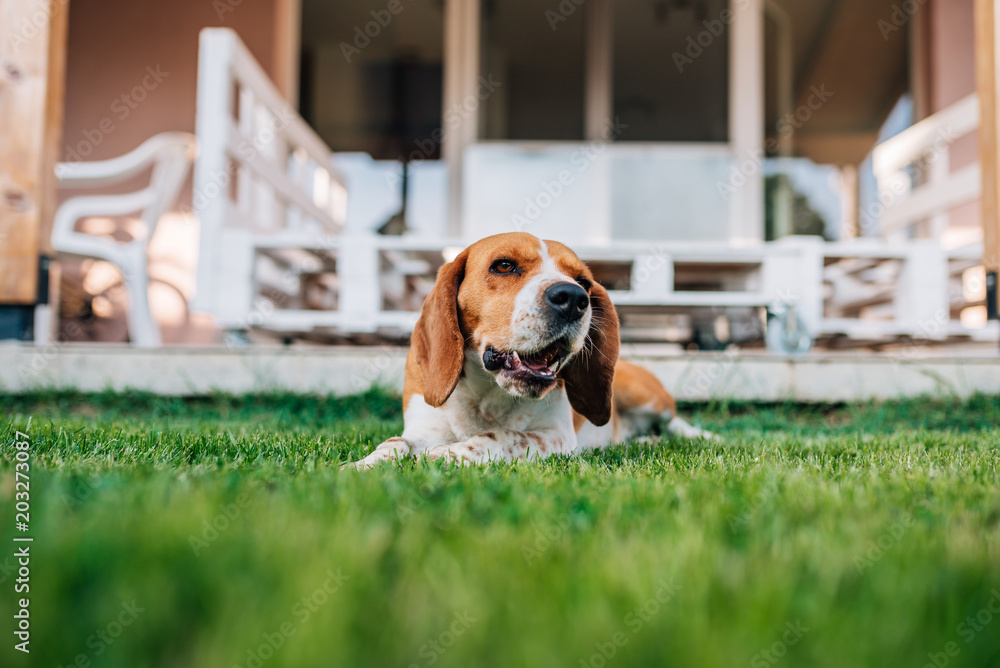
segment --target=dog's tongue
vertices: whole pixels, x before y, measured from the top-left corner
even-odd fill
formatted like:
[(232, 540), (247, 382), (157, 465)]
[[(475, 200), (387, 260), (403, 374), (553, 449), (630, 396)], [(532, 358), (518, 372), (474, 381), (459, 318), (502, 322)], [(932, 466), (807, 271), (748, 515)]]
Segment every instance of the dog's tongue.
[(529, 355), (518, 355), (519, 358), (522, 364), (536, 371), (542, 371), (548, 368), (552, 356), (547, 350)]
[(559, 355), (559, 344), (557, 343), (537, 352), (528, 354), (520, 354), (516, 352), (502, 352), (488, 346), (483, 356), (484, 367), (488, 370), (493, 371), (503, 368), (511, 370), (521, 367), (526, 367), (537, 373), (544, 374), (550, 371), (551, 366)]

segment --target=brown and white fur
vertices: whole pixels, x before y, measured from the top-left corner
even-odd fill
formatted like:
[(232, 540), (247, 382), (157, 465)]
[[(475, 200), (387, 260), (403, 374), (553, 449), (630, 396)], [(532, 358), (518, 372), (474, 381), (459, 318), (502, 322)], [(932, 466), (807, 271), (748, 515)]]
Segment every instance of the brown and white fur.
[(521, 232), (492, 236), (473, 244), (440, 270), (415, 327), (405, 369), (403, 434), (384, 442), (353, 466), (362, 469), (404, 456), (474, 463), (543, 457), (600, 448), (648, 433), (655, 424), (666, 424), (667, 433), (690, 438), (714, 436), (678, 418), (675, 401), (653, 374), (637, 365), (619, 359), (619, 321), (605, 289), (596, 282), (587, 266), (566, 246)]

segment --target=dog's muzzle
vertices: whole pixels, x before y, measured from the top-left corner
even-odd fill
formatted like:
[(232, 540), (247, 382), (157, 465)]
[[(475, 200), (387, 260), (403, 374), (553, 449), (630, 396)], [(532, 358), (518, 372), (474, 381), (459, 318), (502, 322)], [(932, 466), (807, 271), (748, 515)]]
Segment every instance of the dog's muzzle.
[(503, 370), (518, 375), (523, 375), (528, 380), (532, 379), (548, 381), (553, 380), (569, 354), (569, 350), (563, 341), (559, 340), (541, 350), (531, 353), (519, 353), (515, 351), (499, 351), (491, 346), (487, 347), (483, 355), (484, 368), (491, 372)]

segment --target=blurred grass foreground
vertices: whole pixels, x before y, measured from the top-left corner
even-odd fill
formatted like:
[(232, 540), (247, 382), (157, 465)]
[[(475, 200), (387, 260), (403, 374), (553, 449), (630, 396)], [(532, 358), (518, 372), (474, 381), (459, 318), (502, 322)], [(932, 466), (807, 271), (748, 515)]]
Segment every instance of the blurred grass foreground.
[[(723, 444), (667, 440), (655, 446), (629, 444), (575, 458), (461, 469), (416, 462), (385, 466), (362, 475), (337, 469), (402, 428), (398, 398), (376, 391), (344, 399), (287, 395), (172, 399), (140, 394), (41, 394), (0, 396), (0, 615), (13, 630), (20, 597), (30, 596), (30, 656), (13, 649), (18, 638), (6, 632), (0, 666), (254, 668), (288, 666), (831, 666), (1000, 666), (1000, 397), (833, 406), (726, 404), (684, 407), (687, 414), (724, 437)], [(30, 594), (17, 594), (16, 494), (17, 430), (27, 435), (30, 470)]]

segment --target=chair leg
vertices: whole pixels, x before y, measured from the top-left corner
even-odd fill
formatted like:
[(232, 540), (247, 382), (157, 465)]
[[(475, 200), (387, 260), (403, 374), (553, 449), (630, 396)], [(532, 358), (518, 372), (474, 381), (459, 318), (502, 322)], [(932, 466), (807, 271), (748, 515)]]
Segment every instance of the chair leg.
[[(133, 262), (127, 271), (123, 266), (123, 279), (128, 295), (128, 302), (127, 321), (131, 343), (137, 347), (148, 348), (161, 347), (162, 343), (159, 327), (152, 315), (149, 302), (148, 293), (149, 282), (145, 256), (137, 262)], [(143, 245), (142, 252), (146, 250)]]

